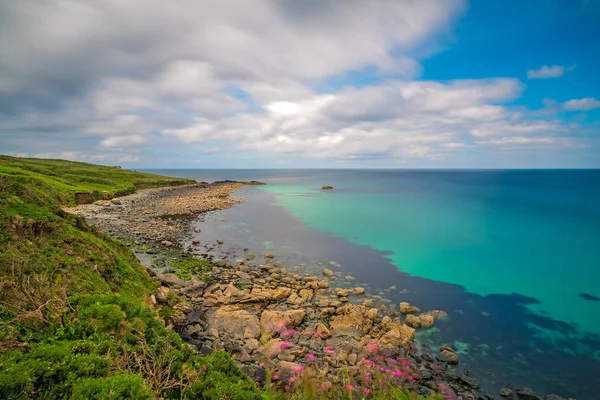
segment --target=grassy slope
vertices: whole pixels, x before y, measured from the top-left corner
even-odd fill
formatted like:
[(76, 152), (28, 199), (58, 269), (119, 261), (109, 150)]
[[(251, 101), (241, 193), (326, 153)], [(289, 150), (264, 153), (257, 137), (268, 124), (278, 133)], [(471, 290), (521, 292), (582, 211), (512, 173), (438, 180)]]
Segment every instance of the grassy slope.
[[(255, 387), (237, 368), (228, 355), (220, 353), (204, 358), (195, 355), (173, 331), (168, 330), (147, 303), (149, 294), (156, 290), (156, 285), (126, 246), (97, 231), (81, 218), (61, 211), (61, 205), (74, 204), (74, 192), (91, 192), (95, 198), (109, 198), (117, 194), (131, 193), (140, 188), (185, 184), (191, 181), (141, 173), (110, 167), (58, 160), (20, 159), (0, 155), (0, 398), (12, 399), (113, 398), (252, 398), (258, 396)], [(204, 365), (209, 367), (207, 374), (198, 373)]]

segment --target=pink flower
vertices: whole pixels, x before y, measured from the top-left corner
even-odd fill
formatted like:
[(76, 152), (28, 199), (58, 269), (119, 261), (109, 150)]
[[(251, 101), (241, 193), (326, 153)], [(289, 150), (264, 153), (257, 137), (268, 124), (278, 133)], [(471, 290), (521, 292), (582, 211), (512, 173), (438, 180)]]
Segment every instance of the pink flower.
[(367, 365), (367, 366), (372, 368), (374, 365), (373, 361), (367, 359), (363, 359), (364, 364)]
[(325, 346), (324, 349), (324, 351), (330, 354), (334, 354), (335, 352), (336, 351), (332, 350), (330, 346)]
[(346, 387), (347, 390), (349, 391), (353, 391), (354, 389), (354, 388), (351, 384), (347, 384)]
[(261, 363), (258, 365), (261, 369), (264, 365), (264, 363)]
[(279, 378), (280, 377), (276, 374), (274, 375), (273, 375), (272, 379), (274, 380), (278, 380)]
[(299, 331), (295, 330), (288, 330), (281, 333), (282, 338), (283, 337), (292, 337)]
[(401, 362), (402, 365), (405, 366), (409, 366), (410, 364), (410, 362), (404, 359)]
[(363, 390), (365, 394), (369, 394), (370, 390), (368, 388), (364, 388), (364, 390)]
[(371, 379), (371, 373), (369, 372), (367, 372), (365, 376), (365, 379), (368, 381), (372, 380)]
[(320, 332), (315, 332), (313, 335), (313, 337), (317, 337), (318, 338), (322, 337), (322, 333)]
[(289, 380), (290, 383), (293, 383), (295, 379), (294, 377), (290, 377)]
[(324, 391), (328, 390), (329, 388), (327, 384), (326, 383), (322, 383), (321, 385), (321, 389)]
[(293, 345), (289, 342), (285, 341), (280, 343), (280, 350), (282, 351), (284, 351)]
[(288, 322), (286, 321), (280, 321), (276, 326), (277, 331), (280, 332), (286, 329), (288, 324)]
[(373, 353), (378, 351), (378, 345), (375, 343), (369, 343), (367, 347), (369, 352), (371, 352)]
[(391, 374), (391, 370), (387, 369), (385, 371), (386, 374)]
[(411, 374), (409, 377), (408, 375), (408, 380), (412, 382), (413, 380), (414, 382), (414, 378)]
[(307, 359), (313, 361), (311, 360), (315, 360), (315, 356), (313, 354), (307, 353), (305, 356)]
[(298, 375), (303, 371), (304, 367), (300, 365), (297, 365), (292, 367), (292, 371), (297, 375)]

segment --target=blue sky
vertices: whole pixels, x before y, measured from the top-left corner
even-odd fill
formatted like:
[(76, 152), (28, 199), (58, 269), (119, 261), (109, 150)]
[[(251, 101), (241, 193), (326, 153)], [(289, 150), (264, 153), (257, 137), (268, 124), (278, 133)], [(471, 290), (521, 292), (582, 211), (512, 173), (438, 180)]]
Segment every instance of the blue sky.
[(261, 0), (251, 3), (236, 0), (163, 2), (131, 0), (117, 3), (106, 0), (88, 3), (52, 0), (42, 3), (28, 0), (0, 4), (0, 154), (70, 159), (143, 168), (600, 168), (600, 27), (600, 0), (463, 1), (459, 0), (304, 1), (300, 2)]

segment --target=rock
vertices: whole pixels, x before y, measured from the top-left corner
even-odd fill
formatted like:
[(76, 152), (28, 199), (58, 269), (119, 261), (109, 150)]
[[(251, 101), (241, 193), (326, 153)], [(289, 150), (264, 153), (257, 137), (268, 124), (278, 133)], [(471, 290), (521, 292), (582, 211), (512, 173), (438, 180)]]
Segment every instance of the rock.
[(312, 289), (301, 289), (299, 292), (299, 296), (306, 302), (310, 302), (314, 294)]
[(110, 202), (115, 205), (122, 205), (122, 201), (120, 199), (114, 198), (116, 199), (111, 199)]
[(166, 240), (162, 240), (164, 241), (160, 241), (162, 242), (160, 243), (166, 247), (172, 247), (174, 244), (170, 241)]
[(336, 287), (335, 292), (338, 297), (347, 297), (351, 294), (351, 290), (349, 289), (337, 288)]
[(94, 204), (100, 206), (105, 207), (109, 207), (111, 206), (111, 202), (107, 200), (97, 200), (99, 201), (95, 201)]
[(514, 395), (514, 392), (511, 390), (507, 388), (501, 388), (499, 391), (499, 395), (502, 397), (509, 399), (513, 399)]
[(540, 400), (538, 396), (534, 393), (532, 389), (528, 387), (525, 387), (521, 388), (517, 388), (516, 391), (517, 397), (522, 400)]
[(352, 304), (348, 304), (338, 309), (338, 315), (333, 318), (330, 323), (330, 327), (334, 336), (346, 336), (361, 337), (368, 333), (373, 325), (373, 316), (366, 307)]
[(307, 313), (303, 310), (276, 311), (266, 310), (262, 312), (260, 320), (260, 328), (263, 333), (275, 333), (282, 330), (291, 329), (296, 328), (303, 320)]
[(164, 286), (160, 286), (162, 287), (159, 287), (156, 295), (156, 301), (157, 301), (162, 304), (167, 304), (169, 301), (169, 299), (171, 292), (169, 288)]
[(264, 301), (266, 300), (270, 301), (275, 300), (280, 300), (287, 299), (292, 293), (292, 289), (285, 287), (279, 287), (275, 289), (269, 289), (258, 287), (252, 288), (251, 294), (256, 297)]
[(264, 258), (268, 260), (271, 259), (275, 258), (274, 257), (274, 255), (269, 252), (267, 252), (264, 254)]
[(219, 244), (223, 244), (225, 242), (222, 240), (218, 239), (216, 242)]
[(329, 276), (333, 276), (334, 274), (332, 270), (330, 269), (324, 269), (323, 272), (324, 275)]
[(318, 282), (318, 287), (324, 289), (328, 288), (329, 286), (329, 285), (328, 281), (324, 279)]
[(413, 328), (420, 328), (421, 326), (421, 321), (419, 317), (415, 315), (409, 314), (407, 314), (405, 320), (407, 325), (408, 325)]
[(463, 375), (459, 377), (459, 380), (464, 384), (474, 389), (476, 389), (480, 387), (478, 380), (470, 376), (466, 375)]
[(392, 323), (387, 325), (387, 330), (377, 341), (377, 343), (382, 350), (391, 350), (396, 349), (399, 347), (404, 346), (413, 341), (415, 337), (415, 330), (407, 325), (400, 325), (396, 323)]
[(322, 190), (331, 190), (335, 188), (333, 186), (325, 185), (323, 187), (322, 185)]
[(365, 293), (365, 288), (361, 287), (355, 287), (353, 290), (354, 294), (359, 295), (361, 295)]
[(362, 302), (362, 304), (363, 306), (368, 307), (372, 307), (374, 303), (372, 299), (367, 299)]
[(194, 228), (194, 232), (198, 233), (202, 231), (201, 230), (200, 228)]
[(218, 337), (222, 340), (227, 339), (232, 342), (235, 340), (259, 339), (260, 335), (260, 328), (259, 321), (256, 315), (246, 310), (230, 305), (220, 307), (216, 310), (209, 324), (209, 330), (212, 329), (218, 333)]
[(157, 300), (155, 295), (151, 295), (150, 298), (151, 301), (153, 305), (156, 305), (157, 304)]
[(305, 300), (301, 297), (295, 292), (291, 292), (293, 293), (288, 297), (287, 302), (288, 303), (297, 306), (299, 306), (303, 304)]
[(421, 328), (431, 328), (434, 324), (434, 318), (432, 315), (428, 314), (423, 314), (419, 316)]
[(192, 244), (194, 245), (198, 245), (200, 244), (200, 240), (196, 239), (194, 239), (193, 241), (192, 239)]
[(384, 316), (381, 321), (380, 325), (383, 327), (385, 327), (390, 323), (392, 322), (391, 318), (388, 316)]
[(329, 330), (323, 323), (319, 323), (316, 325), (315, 332), (318, 338), (319, 337), (325, 339), (331, 337), (331, 334)]
[(403, 314), (407, 314), (416, 313), (420, 311), (420, 309), (416, 307), (412, 306), (407, 302), (401, 302), (400, 305), (400, 312)]
[(247, 253), (245, 257), (247, 261), (248, 260), (251, 260), (255, 258), (255, 255), (252, 253)]
[(293, 362), (285, 361), (280, 361), (278, 365), (278, 369), (280, 373), (287, 375), (297, 375), (299, 370), (300, 371), (304, 368), (301, 365)]
[(168, 273), (164, 274), (157, 274), (156, 277), (162, 283), (170, 287), (176, 286), (180, 286), (180, 287), (185, 285), (185, 282), (174, 274), (172, 273)]
[(455, 365), (459, 363), (459, 361), (458, 357), (453, 351), (443, 350), (442, 350), (438, 356), (437, 359), (440, 361), (449, 365)]

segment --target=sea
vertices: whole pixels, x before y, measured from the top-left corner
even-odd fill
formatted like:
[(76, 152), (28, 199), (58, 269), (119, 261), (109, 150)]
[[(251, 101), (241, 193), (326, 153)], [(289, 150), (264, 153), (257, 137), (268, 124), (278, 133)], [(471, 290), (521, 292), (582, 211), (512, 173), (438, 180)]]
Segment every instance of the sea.
[[(368, 294), (380, 295), (392, 308), (403, 300), (426, 310), (440, 309), (448, 313), (432, 329), (418, 331), (417, 345), (434, 353), (440, 345), (452, 345), (460, 355), (460, 370), (469, 370), (480, 382), (484, 390), (498, 397), (498, 389), (527, 386), (542, 395), (553, 393), (582, 400), (600, 400), (600, 197), (600, 170), (312, 170), (300, 169), (188, 170), (168, 169), (149, 172), (210, 182), (220, 180), (260, 180), (268, 185), (244, 187), (234, 195), (245, 200), (232, 208), (201, 215), (194, 226), (202, 228), (200, 233), (190, 233), (190, 240), (197, 237), (206, 244), (202, 251), (232, 260), (240, 260), (246, 250), (260, 255), (269, 250), (284, 267), (312, 273), (331, 267), (349, 286), (366, 286)], [(322, 185), (332, 185), (335, 190), (321, 190)], [(213, 245), (217, 239), (223, 240), (223, 245)]]

